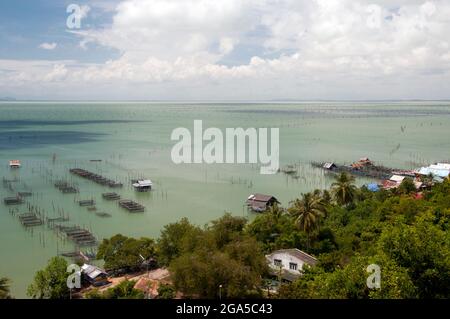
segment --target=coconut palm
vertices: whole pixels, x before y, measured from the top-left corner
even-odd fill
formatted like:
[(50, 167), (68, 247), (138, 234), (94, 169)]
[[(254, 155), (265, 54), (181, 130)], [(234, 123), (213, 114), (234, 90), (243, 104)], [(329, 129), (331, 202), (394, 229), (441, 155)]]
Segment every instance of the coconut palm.
[(0, 299), (3, 299), (10, 298), (9, 291), (10, 293), (9, 284), (9, 279), (5, 277), (1, 277), (0, 280)]
[(272, 204), (267, 211), (267, 213), (273, 216), (276, 221), (277, 221), (282, 217), (284, 213), (284, 209), (281, 207), (276, 203)]
[(354, 177), (344, 172), (336, 176), (336, 181), (332, 185), (332, 191), (334, 198), (339, 205), (346, 205), (350, 203), (355, 199), (357, 190), (356, 186), (354, 185), (354, 181), (355, 181)]
[(302, 198), (294, 200), (290, 208), (289, 209), (289, 213), (295, 218), (295, 222), (298, 227), (307, 234), (308, 240), (308, 248), (309, 246), (311, 233), (318, 228), (319, 224), (321, 218), (325, 216), (326, 212), (326, 208), (322, 201), (321, 197), (310, 193), (305, 193), (307, 194), (302, 194)]

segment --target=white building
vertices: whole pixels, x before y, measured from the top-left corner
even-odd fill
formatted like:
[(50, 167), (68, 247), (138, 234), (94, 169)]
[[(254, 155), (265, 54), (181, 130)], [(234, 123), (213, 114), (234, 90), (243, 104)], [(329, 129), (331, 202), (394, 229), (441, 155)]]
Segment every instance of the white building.
[(140, 192), (147, 191), (148, 191), (152, 189), (153, 184), (151, 180), (137, 180), (136, 182), (131, 185), (138, 191), (142, 191)]
[(314, 266), (318, 262), (316, 258), (300, 250), (295, 248), (296, 249), (283, 249), (275, 251), (270, 254), (265, 256), (272, 271), (272, 274), (277, 276), (281, 275), (282, 279), (289, 281), (293, 281), (301, 275), (301, 271), (307, 266)]
[(20, 168), (21, 164), (19, 160), (10, 160), (9, 162), (9, 166), (12, 168)]

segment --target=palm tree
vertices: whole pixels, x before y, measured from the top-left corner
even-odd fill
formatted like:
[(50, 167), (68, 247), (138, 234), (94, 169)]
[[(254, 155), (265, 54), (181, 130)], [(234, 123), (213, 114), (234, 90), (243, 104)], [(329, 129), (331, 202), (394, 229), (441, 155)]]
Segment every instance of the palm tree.
[(352, 202), (356, 196), (357, 187), (353, 184), (356, 179), (352, 176), (344, 172), (336, 176), (336, 181), (332, 185), (332, 192), (334, 197), (336, 201), (339, 205), (346, 205)]
[(281, 207), (276, 203), (272, 204), (266, 212), (273, 216), (276, 221), (278, 221), (280, 217), (282, 217), (284, 213), (284, 209)]
[(10, 298), (9, 291), (10, 293), (9, 284), (10, 280), (8, 278), (4, 277), (0, 277), (0, 299), (5, 299)]
[(325, 206), (322, 201), (321, 197), (311, 193), (305, 193), (307, 194), (302, 194), (302, 198), (294, 200), (291, 207), (289, 209), (290, 214), (295, 218), (295, 222), (298, 227), (307, 234), (308, 242), (308, 249), (310, 242), (310, 236), (312, 232), (318, 228), (320, 219), (325, 216), (326, 210)]

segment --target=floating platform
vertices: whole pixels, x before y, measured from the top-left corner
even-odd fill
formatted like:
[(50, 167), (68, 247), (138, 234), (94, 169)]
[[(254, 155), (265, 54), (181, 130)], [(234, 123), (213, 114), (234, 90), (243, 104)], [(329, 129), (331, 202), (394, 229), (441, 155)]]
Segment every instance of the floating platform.
[(21, 197), (28, 197), (32, 196), (32, 193), (30, 192), (18, 192), (18, 196)]
[(55, 228), (66, 235), (66, 237), (72, 241), (79, 246), (92, 246), (97, 245), (97, 241), (94, 235), (89, 231), (78, 226), (65, 226), (57, 225)]
[(81, 177), (92, 181), (96, 183), (104, 186), (108, 186), (112, 188), (122, 187), (123, 185), (122, 183), (113, 180), (98, 174), (79, 168), (72, 168), (71, 170), (70, 168), (70, 173), (74, 174)]
[(112, 192), (108, 193), (103, 193), (102, 196), (104, 199), (109, 200), (118, 200), (120, 199), (120, 195), (116, 193)]
[(135, 212), (144, 212), (145, 210), (145, 206), (131, 200), (120, 200), (119, 202), (119, 206), (126, 209), (130, 212), (134, 213)]
[(91, 199), (87, 200), (82, 200), (78, 201), (78, 204), (81, 206), (94, 206), (95, 204), (95, 200)]
[(7, 205), (18, 205), (23, 203), (24, 202), (22, 198), (18, 196), (16, 197), (10, 197), (4, 198), (4, 203)]
[(40, 218), (34, 213), (24, 213), (19, 215), (18, 216), (20, 221), (22, 225), (26, 227), (30, 227), (39, 226), (44, 224), (43, 220)]
[(104, 212), (96, 212), (96, 215), (103, 218), (112, 217), (112, 215), (108, 213)]
[(59, 181), (55, 182), (54, 186), (60, 190), (61, 192), (66, 194), (69, 193), (77, 193), (79, 192), (78, 188), (77, 188), (72, 185), (71, 185), (65, 181)]

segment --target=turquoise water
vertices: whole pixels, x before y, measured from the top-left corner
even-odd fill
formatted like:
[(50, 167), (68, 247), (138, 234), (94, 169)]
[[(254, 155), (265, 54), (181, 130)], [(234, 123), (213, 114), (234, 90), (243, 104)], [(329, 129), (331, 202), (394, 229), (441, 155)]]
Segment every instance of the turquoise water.
[[(121, 102), (111, 103), (86, 102), (80, 103), (41, 102), (37, 103), (0, 102), (0, 178), (11, 180), (12, 190), (0, 183), (0, 197), (12, 196), (19, 191), (30, 191), (34, 194), (26, 200), (49, 217), (56, 217), (63, 213), (70, 217), (69, 225), (77, 224), (90, 229), (98, 239), (121, 233), (126, 235), (157, 237), (163, 225), (187, 217), (195, 223), (202, 225), (228, 211), (236, 215), (250, 216), (244, 208), (244, 203), (248, 195), (256, 192), (273, 194), (285, 205), (303, 192), (328, 187), (332, 180), (320, 170), (311, 167), (310, 161), (333, 161), (347, 164), (365, 155), (380, 164), (400, 168), (413, 168), (433, 162), (450, 159), (450, 102), (354, 103), (242, 104), (134, 103)], [(295, 165), (299, 176), (296, 180), (281, 173), (274, 175), (259, 175), (259, 166), (247, 164), (223, 164), (219, 165), (189, 164), (176, 165), (171, 162), (170, 151), (174, 143), (170, 139), (171, 131), (178, 127), (193, 128), (194, 119), (203, 119), (203, 127), (244, 127), (276, 127), (280, 129), (280, 166)], [(17, 297), (26, 297), (26, 286), (31, 282), (35, 271), (43, 267), (48, 259), (59, 252), (74, 250), (72, 244), (57, 237), (54, 232), (44, 226), (25, 231), (17, 218), (9, 213), (10, 207), (0, 203), (0, 275), (12, 278), (12, 293)], [(116, 191), (124, 198), (132, 199), (146, 206), (146, 213), (132, 214), (118, 207), (117, 203), (102, 200), (101, 193), (112, 190), (69, 174), (68, 170), (73, 167), (81, 167), (123, 182), (125, 187)], [(155, 190), (149, 193), (135, 193), (131, 187), (131, 178), (148, 177), (155, 183)], [(102, 218), (77, 205), (76, 200), (94, 198), (98, 210), (112, 214), (111, 218)], [(62, 194), (52, 185), (59, 179), (67, 180), (80, 188), (80, 194)], [(21, 159), (22, 169), (11, 171), (8, 167), (9, 159)], [(26, 212), (26, 205), (21, 205), (19, 211)], [(359, 184), (369, 182), (360, 178)], [(103, 162), (90, 162), (99, 158)]]

